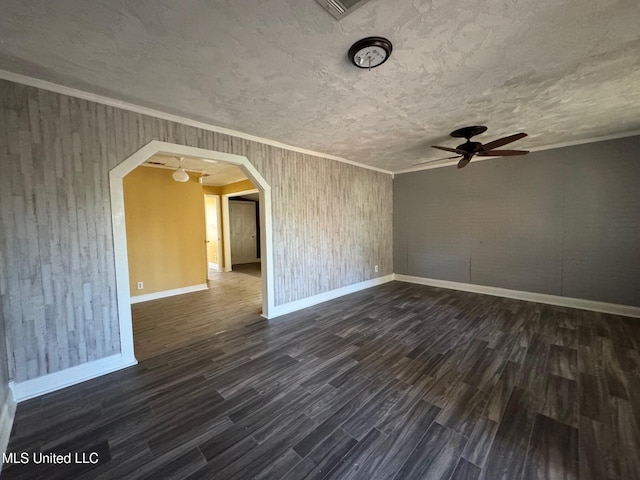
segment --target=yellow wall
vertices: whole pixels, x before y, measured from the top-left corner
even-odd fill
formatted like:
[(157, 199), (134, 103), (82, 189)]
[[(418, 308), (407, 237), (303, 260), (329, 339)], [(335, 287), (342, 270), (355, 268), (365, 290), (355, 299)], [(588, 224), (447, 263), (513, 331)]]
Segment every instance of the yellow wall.
[[(207, 274), (206, 261), (203, 189), (194, 175), (187, 183), (176, 182), (171, 178), (173, 170), (144, 167), (140, 166), (124, 178), (124, 193), (131, 296), (135, 296), (206, 283)], [(144, 290), (138, 290), (136, 284), (140, 281), (144, 282)]]
[(203, 185), (202, 188), (204, 194), (207, 195), (221, 195), (222, 193), (222, 187), (216, 186), (211, 186)]
[(245, 180), (225, 185), (221, 187), (222, 191), (222, 194), (229, 194), (239, 192), (256, 189), (253, 183), (248, 179)]

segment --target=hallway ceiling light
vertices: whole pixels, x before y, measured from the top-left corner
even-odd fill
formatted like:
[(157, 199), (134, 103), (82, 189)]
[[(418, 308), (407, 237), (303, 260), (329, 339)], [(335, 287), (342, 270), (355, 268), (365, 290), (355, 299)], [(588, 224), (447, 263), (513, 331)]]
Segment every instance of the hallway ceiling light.
[(190, 178), (187, 172), (186, 172), (182, 166), (182, 163), (183, 157), (181, 157), (180, 160), (179, 168), (172, 174), (172, 178), (177, 182), (187, 182)]

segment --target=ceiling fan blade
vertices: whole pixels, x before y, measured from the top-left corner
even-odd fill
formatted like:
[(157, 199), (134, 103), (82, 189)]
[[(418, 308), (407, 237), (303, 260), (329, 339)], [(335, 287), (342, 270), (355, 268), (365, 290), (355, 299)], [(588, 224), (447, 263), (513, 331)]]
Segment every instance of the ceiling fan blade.
[(528, 135), (525, 133), (518, 133), (513, 135), (512, 135), (499, 139), (493, 141), (483, 145), (481, 148), (481, 151), (488, 151), (502, 146), (520, 139), (525, 137)]
[(479, 156), (508, 156), (523, 155), (529, 153), (529, 151), (521, 150), (491, 150), (489, 151), (483, 151), (476, 154)]
[(453, 148), (448, 147), (436, 146), (432, 146), (432, 148), (440, 149), (440, 150), (461, 154), (462, 156), (465, 152), (464, 151)]
[(458, 162), (457, 167), (459, 169), (463, 168), (471, 161), (472, 157), (473, 156), (465, 156)]
[(456, 156), (447, 157), (438, 159), (421, 162), (412, 165), (414, 166), (431, 163), (441, 161), (458, 158), (460, 157), (460, 155), (456, 155)]

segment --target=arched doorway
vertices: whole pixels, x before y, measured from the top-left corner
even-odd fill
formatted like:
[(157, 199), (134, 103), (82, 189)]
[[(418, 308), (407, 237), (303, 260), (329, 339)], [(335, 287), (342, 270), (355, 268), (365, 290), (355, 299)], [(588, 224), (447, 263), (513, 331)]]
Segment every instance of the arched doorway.
[(121, 351), (124, 361), (135, 363), (132, 317), (130, 308), (129, 273), (124, 199), (123, 178), (133, 170), (154, 155), (159, 154), (198, 158), (237, 165), (243, 170), (259, 191), (260, 199), (260, 233), (263, 240), (261, 244), (262, 282), (262, 316), (269, 319), (269, 312), (273, 311), (272, 236), (271, 196), (270, 187), (262, 176), (246, 157), (238, 155), (159, 141), (151, 141), (110, 171), (110, 185), (116, 280), (121, 347)]

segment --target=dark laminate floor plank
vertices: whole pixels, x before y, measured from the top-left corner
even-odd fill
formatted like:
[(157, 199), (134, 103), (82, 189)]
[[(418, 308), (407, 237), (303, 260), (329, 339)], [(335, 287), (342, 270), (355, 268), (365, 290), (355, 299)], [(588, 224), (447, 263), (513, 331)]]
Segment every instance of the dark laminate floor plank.
[(250, 415), (244, 418), (232, 427), (226, 430), (220, 435), (205, 442), (199, 446), (205, 457), (209, 461), (233, 446), (238, 442), (244, 439), (258, 430), (270, 424), (274, 423), (283, 416), (290, 415), (290, 412), (300, 407), (305, 408), (308, 404), (312, 402), (312, 397), (305, 391), (300, 388), (292, 392), (284, 398), (270, 402)]
[(533, 333), (526, 355), (519, 373), (519, 377), (518, 386), (528, 391), (532, 402), (538, 403), (543, 401), (544, 395), (544, 386), (546, 383), (547, 362), (549, 350), (549, 344), (544, 336), (539, 333)]
[(519, 478), (522, 473), (534, 419), (534, 414), (529, 402), (528, 393), (519, 387), (515, 387), (510, 398), (497, 431), (487, 460), (483, 470), (483, 479), (490, 480), (510, 480)]
[(451, 393), (459, 382), (462, 376), (460, 372), (450, 369), (439, 378), (434, 379), (424, 396), (425, 400), (441, 408), (445, 406), (450, 397)]
[(453, 473), (464, 448), (466, 444), (466, 439), (438, 423), (434, 422), (424, 435), (395, 477), (396, 480), (412, 478), (449, 478)]
[(577, 382), (556, 375), (548, 374), (543, 406), (541, 410), (541, 413), (566, 424), (577, 427), (578, 419), (578, 401)]
[(579, 457), (578, 474), (584, 480), (626, 480), (640, 477), (640, 323), (634, 319), (396, 282), (385, 284), (268, 321), (258, 316), (259, 282), (252, 286), (230, 278), (240, 293), (226, 306), (214, 289), (135, 306), (134, 315), (143, 317), (136, 340), (146, 351), (139, 365), (19, 404), (8, 451), (82, 451), (95, 448), (102, 454), (98, 465), (51, 466), (3, 465), (2, 478), (118, 479), (155, 478), (289, 478), (451, 478), (520, 479), (524, 477), (576, 478), (575, 451)]
[(499, 425), (499, 423), (484, 417), (480, 417), (477, 422), (464, 451), (462, 457), (472, 463), (480, 467), (484, 466), (487, 457)]
[(352, 399), (357, 401), (353, 403), (353, 408), (358, 408), (385, 386), (382, 382), (373, 382), (362, 377), (357, 377), (342, 387), (334, 389), (332, 394), (325, 395), (323, 399), (315, 402), (306, 409), (305, 413), (316, 422), (322, 423), (331, 417), (346, 405), (352, 403)]
[(478, 356), (475, 363), (467, 372), (464, 378), (464, 382), (481, 390), (490, 391), (498, 381), (505, 363), (505, 358), (495, 350), (487, 348)]
[(586, 373), (580, 372), (578, 377), (579, 403), (579, 411), (581, 415), (602, 423), (606, 422), (609, 408), (608, 405), (608, 395), (606, 391), (606, 387), (602, 379)]
[(565, 424), (561, 423), (543, 415), (537, 414), (535, 420), (524, 471), (523, 480), (535, 480), (539, 479), (578, 480), (578, 430)]
[(451, 393), (448, 401), (438, 416), (437, 421), (444, 426), (467, 438), (470, 436), (487, 402), (487, 397), (486, 393), (461, 381)]
[(635, 478), (640, 478), (640, 432), (637, 427), (632, 408), (628, 401), (614, 396), (609, 399), (611, 403), (610, 414), (610, 425), (612, 430), (616, 434), (611, 438), (616, 452), (616, 457), (619, 461), (621, 476), (626, 479)]
[(404, 424), (407, 414), (413, 409), (415, 405), (421, 401), (428, 388), (432, 384), (433, 379), (424, 375), (422, 378), (405, 390), (404, 395), (395, 403), (386, 416), (379, 420), (375, 425), (377, 429), (388, 435), (389, 434)]
[(578, 329), (574, 328), (569, 328), (558, 326), (555, 337), (552, 343), (556, 345), (567, 347), (572, 349), (576, 349), (577, 347), (579, 337), (579, 333)]
[(199, 450), (195, 449), (188, 451), (183, 455), (164, 465), (159, 465), (146, 475), (140, 478), (146, 480), (154, 480), (158, 479), (169, 480), (181, 480), (206, 465), (206, 461)]
[(518, 374), (521, 366), (513, 362), (509, 361), (505, 366), (497, 383), (492, 390), (489, 396), (487, 404), (484, 411), (484, 415), (495, 422), (500, 422), (505, 409), (518, 379)]
[(395, 403), (403, 394), (408, 387), (404, 384), (397, 380), (393, 380), (377, 393), (360, 409), (351, 416), (347, 421), (342, 424), (341, 428), (358, 440), (362, 438), (373, 426), (387, 415)]
[(586, 417), (581, 417), (579, 428), (579, 476), (581, 480), (595, 480), (610, 479), (615, 480), (620, 478), (620, 468), (619, 464), (614, 457), (609, 454), (604, 424), (597, 422)]
[(383, 442), (386, 437), (383, 433), (378, 430), (373, 428), (346, 454), (334, 468), (329, 471), (323, 478), (327, 480), (331, 479), (338, 480), (349, 480), (355, 478), (361, 468), (365, 468), (368, 463), (375, 454), (377, 447)]
[(329, 436), (302, 461), (297, 464), (293, 469), (288, 472), (284, 479), (291, 480), (298, 480), (303, 479), (307, 480), (324, 478), (332, 469), (336, 467), (341, 460), (358, 442), (339, 428)]
[[(315, 423), (303, 414), (296, 417), (290, 417), (282, 422), (280, 430), (281, 436), (273, 438), (247, 451), (243, 447), (243, 454), (237, 457), (234, 461), (229, 463), (227, 456), (234, 448), (210, 461), (205, 468), (195, 474), (193, 478), (224, 479), (251, 478), (260, 478), (264, 473), (276, 468), (284, 470), (283, 474), (295, 465), (300, 459), (290, 448), (315, 427)], [(285, 454), (288, 467), (286, 469), (279, 458)]]
[(450, 478), (450, 480), (479, 480), (481, 473), (481, 469), (477, 466), (463, 458), (461, 458), (453, 474)]
[(355, 477), (356, 479), (367, 480), (374, 478), (378, 480), (393, 479), (410, 455), (422, 437), (434, 421), (440, 409), (422, 400), (418, 400), (402, 419), (401, 423), (396, 426), (378, 446), (366, 463), (362, 465)]
[(573, 380), (577, 379), (578, 368), (577, 361), (578, 354), (577, 350), (565, 347), (555, 345), (551, 345), (549, 350), (548, 369), (549, 373), (569, 379)]
[(304, 457), (341, 425), (358, 412), (368, 400), (381, 391), (384, 385), (372, 381), (363, 392), (357, 393), (333, 414), (329, 416), (311, 432), (297, 443), (293, 448), (299, 454)]

